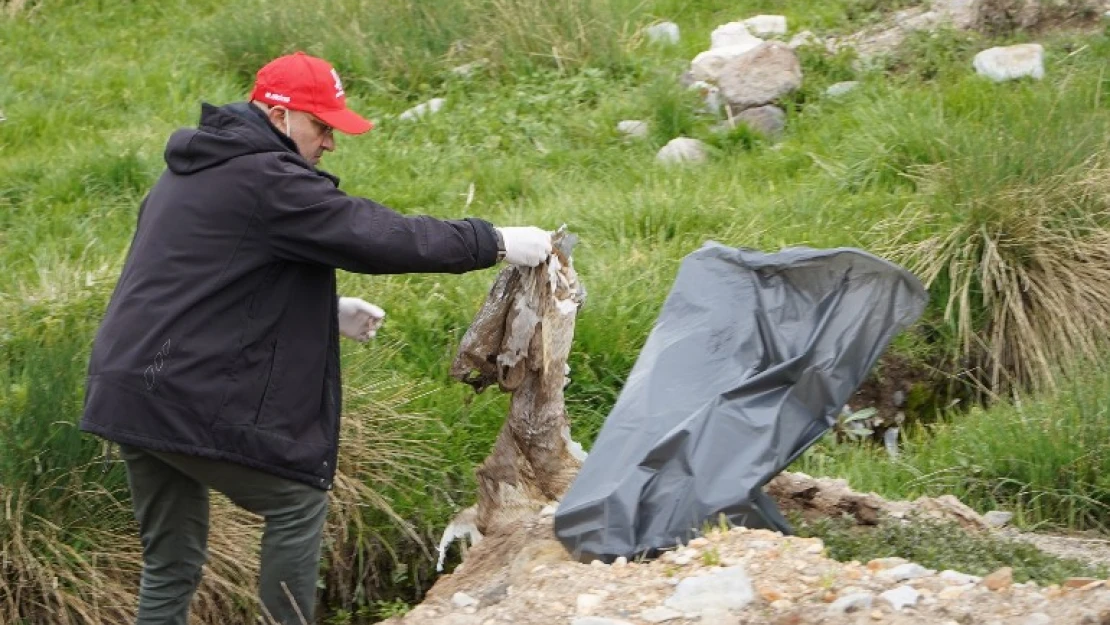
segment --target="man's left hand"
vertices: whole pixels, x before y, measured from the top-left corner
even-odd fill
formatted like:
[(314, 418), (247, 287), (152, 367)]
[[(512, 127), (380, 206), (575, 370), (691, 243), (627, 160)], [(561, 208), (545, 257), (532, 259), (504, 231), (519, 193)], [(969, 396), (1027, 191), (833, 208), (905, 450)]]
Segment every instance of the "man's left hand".
[(377, 331), (381, 326), (386, 313), (379, 307), (357, 298), (340, 297), (338, 304), (338, 319), (340, 333), (347, 338), (361, 342), (364, 342), (375, 336)]

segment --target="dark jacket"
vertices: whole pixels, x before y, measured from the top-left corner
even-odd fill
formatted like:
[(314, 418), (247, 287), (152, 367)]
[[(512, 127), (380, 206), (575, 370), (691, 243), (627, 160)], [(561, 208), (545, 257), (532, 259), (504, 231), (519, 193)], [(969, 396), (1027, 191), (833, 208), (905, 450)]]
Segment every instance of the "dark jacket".
[(453, 221), (402, 215), (369, 200), (348, 195), (338, 189), (338, 179), (312, 167), (256, 107), (243, 103), (219, 107), (203, 104), (199, 128), (177, 130), (169, 140), (164, 156), (168, 167), (141, 204), (137, 227), (120, 277), (93, 345), (81, 429), (115, 442), (230, 461), (330, 490), (335, 472), (341, 404), (335, 267), (365, 275), (423, 272), (462, 273), (496, 264), (497, 237), (490, 223), (475, 219)]

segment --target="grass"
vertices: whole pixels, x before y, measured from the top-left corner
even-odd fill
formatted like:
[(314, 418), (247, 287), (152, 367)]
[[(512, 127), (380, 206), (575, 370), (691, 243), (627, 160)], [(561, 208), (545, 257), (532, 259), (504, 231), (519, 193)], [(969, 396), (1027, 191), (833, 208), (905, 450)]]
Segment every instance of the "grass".
[[(283, 4), (200, 1), (68, 3), (42, 0), (4, 3), (0, 19), (0, 54), (16, 60), (0, 83), (0, 308), (0, 497), (20, 521), (0, 526), (0, 549), (20, 568), (0, 573), (0, 616), (90, 622), (81, 613), (133, 601), (137, 547), (119, 466), (102, 473), (99, 442), (76, 433), (88, 347), (126, 251), (140, 199), (161, 171), (164, 140), (175, 128), (195, 123), (200, 101), (225, 103), (245, 96), (253, 72), (264, 60), (297, 47), (327, 56), (341, 71), (352, 105), (379, 123), (369, 136), (343, 139), (323, 165), (343, 179), (343, 189), (409, 212), (555, 227), (565, 223), (582, 237), (575, 264), (590, 295), (578, 318), (568, 402), (576, 439), (592, 442), (634, 362), (684, 255), (709, 239), (767, 250), (792, 245), (884, 247), (906, 263), (945, 268), (932, 279), (933, 305), (912, 338), (902, 338), (894, 348), (920, 362), (933, 352), (967, 354), (1016, 329), (1013, 320), (986, 311), (1018, 311), (1014, 298), (989, 300), (1000, 265), (983, 265), (984, 251), (1013, 225), (1031, 224), (1023, 244), (1063, 252), (1039, 265), (1017, 250), (1004, 266), (1047, 276), (1072, 271), (1073, 281), (1047, 279), (1042, 304), (1021, 300), (1040, 319), (1066, 310), (1079, 326), (1040, 339), (1046, 360), (1093, 351), (1102, 323), (1100, 305), (1077, 304), (1083, 280), (1104, 275), (1098, 258), (1082, 254), (1099, 243), (1101, 164), (1109, 115), (1103, 62), (1110, 50), (1106, 33), (1049, 35), (1047, 79), (996, 85), (971, 75), (970, 60), (980, 45), (1019, 40), (1022, 32), (997, 40), (949, 35), (918, 39), (888, 67), (857, 73), (850, 56), (803, 52), (805, 86), (787, 102), (787, 135), (776, 145), (740, 132), (720, 137), (676, 78), (718, 24), (758, 13), (784, 12), (793, 29), (838, 35), (871, 23), (891, 4), (865, 0), (632, 1), (416, 0)], [(322, 578), (324, 603), (332, 614), (368, 619), (417, 601), (434, 579), (427, 547), (453, 513), (473, 502), (474, 468), (488, 452), (506, 413), (506, 397), (475, 394), (446, 375), (456, 345), (493, 281), (492, 271), (462, 276), (340, 276), (341, 291), (373, 300), (390, 314), (377, 343), (343, 346), (351, 414), (342, 457), (350, 476), (336, 495)], [(911, 437), (898, 466), (862, 448), (822, 445), (804, 460), (814, 471), (849, 476), (857, 486), (896, 495), (951, 490), (980, 506), (1017, 507), (1021, 523), (1093, 527), (1106, 502), (1097, 393), (1061, 384), (1018, 405), (1005, 404)], [(250, 610), (251, 540), (236, 539), (217, 550), (201, 611), (238, 616)], [(707, 166), (674, 170), (653, 166), (654, 152), (677, 133), (705, 140), (714, 147)], [(684, 35), (677, 46), (650, 46), (639, 33), (661, 18), (677, 21)], [(442, 112), (418, 124), (401, 123), (396, 115), (433, 95), (448, 99)], [(1036, 377), (1021, 352), (996, 352), (1000, 377)], [(646, 119), (652, 132), (644, 142), (625, 142), (614, 129), (621, 119)], [(221, 508), (230, 537), (250, 536), (252, 525)], [(859, 79), (861, 87), (841, 99), (824, 98), (826, 85)], [(489, 62), (467, 78), (449, 69), (480, 58)], [(970, 294), (967, 309), (947, 304), (963, 283)]]
[(1110, 445), (1110, 421), (1110, 369), (1103, 365), (1070, 374), (1055, 391), (1023, 396), (987, 410), (975, 408), (932, 425), (917, 428), (905, 438), (901, 455), (895, 460), (870, 444), (837, 443), (830, 438), (811, 449), (799, 464), (799, 470), (816, 475), (833, 475), (847, 478), (856, 490), (879, 492), (891, 497), (911, 499), (924, 495), (952, 494), (981, 512), (997, 509), (1013, 510), (1016, 522), (1025, 527), (1106, 531), (1110, 503)]
[(1013, 568), (1013, 580), (1018, 583), (1033, 581), (1041, 585), (1060, 584), (1070, 577), (1105, 578), (1110, 572), (1104, 567), (1092, 566), (1076, 560), (1051, 556), (1028, 544), (991, 535), (970, 533), (956, 523), (927, 519), (916, 519), (909, 523), (886, 521), (875, 527), (859, 527), (852, 520), (836, 519), (822, 519), (814, 522), (797, 520), (796, 528), (800, 537), (821, 537), (831, 558), (844, 562), (855, 560), (862, 563), (878, 558), (899, 557), (937, 571), (952, 570), (972, 575), (985, 576), (1003, 567)]

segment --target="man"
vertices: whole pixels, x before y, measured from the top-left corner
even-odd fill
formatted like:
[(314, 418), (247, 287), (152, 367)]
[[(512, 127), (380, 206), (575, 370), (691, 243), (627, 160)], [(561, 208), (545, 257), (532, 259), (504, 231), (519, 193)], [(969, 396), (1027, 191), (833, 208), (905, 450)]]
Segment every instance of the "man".
[(551, 234), (538, 228), (496, 228), (480, 219), (449, 220), (404, 216), (366, 199), (349, 196), (337, 188), (338, 179), (315, 168), (323, 152), (335, 150), (334, 130), (353, 135), (370, 131), (372, 124), (348, 109), (340, 77), (326, 61), (299, 53), (275, 59), (258, 72), (250, 103), (202, 107), (199, 128), (175, 131), (164, 150), (167, 168), (142, 203), (127, 259), (92, 349), (81, 429), (119, 444), (126, 466), (144, 554), (137, 623), (183, 625), (206, 558), (209, 488), (226, 494), (232, 502), (265, 518), (260, 586), (262, 604), (279, 623), (290, 625), (312, 620), (321, 538), (336, 465), (340, 418), (339, 335), (364, 342), (375, 334), (385, 316), (381, 309), (357, 298), (337, 298), (335, 268), (368, 275), (419, 272), (463, 273), (492, 266), (501, 261), (535, 267), (551, 253)]

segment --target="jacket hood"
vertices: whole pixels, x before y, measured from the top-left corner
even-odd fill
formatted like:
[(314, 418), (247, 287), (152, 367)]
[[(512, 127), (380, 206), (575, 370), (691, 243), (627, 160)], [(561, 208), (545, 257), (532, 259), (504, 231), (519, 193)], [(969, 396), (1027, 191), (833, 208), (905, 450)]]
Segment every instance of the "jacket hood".
[[(300, 159), (295, 143), (276, 129), (267, 118), (263, 112), (248, 103), (240, 102), (218, 107), (203, 102), (198, 128), (179, 129), (170, 137), (165, 150), (165, 160), (170, 170), (177, 174), (189, 174), (219, 165), (233, 158), (251, 154), (271, 152), (289, 152)], [(313, 169), (306, 161), (306, 167)]]

